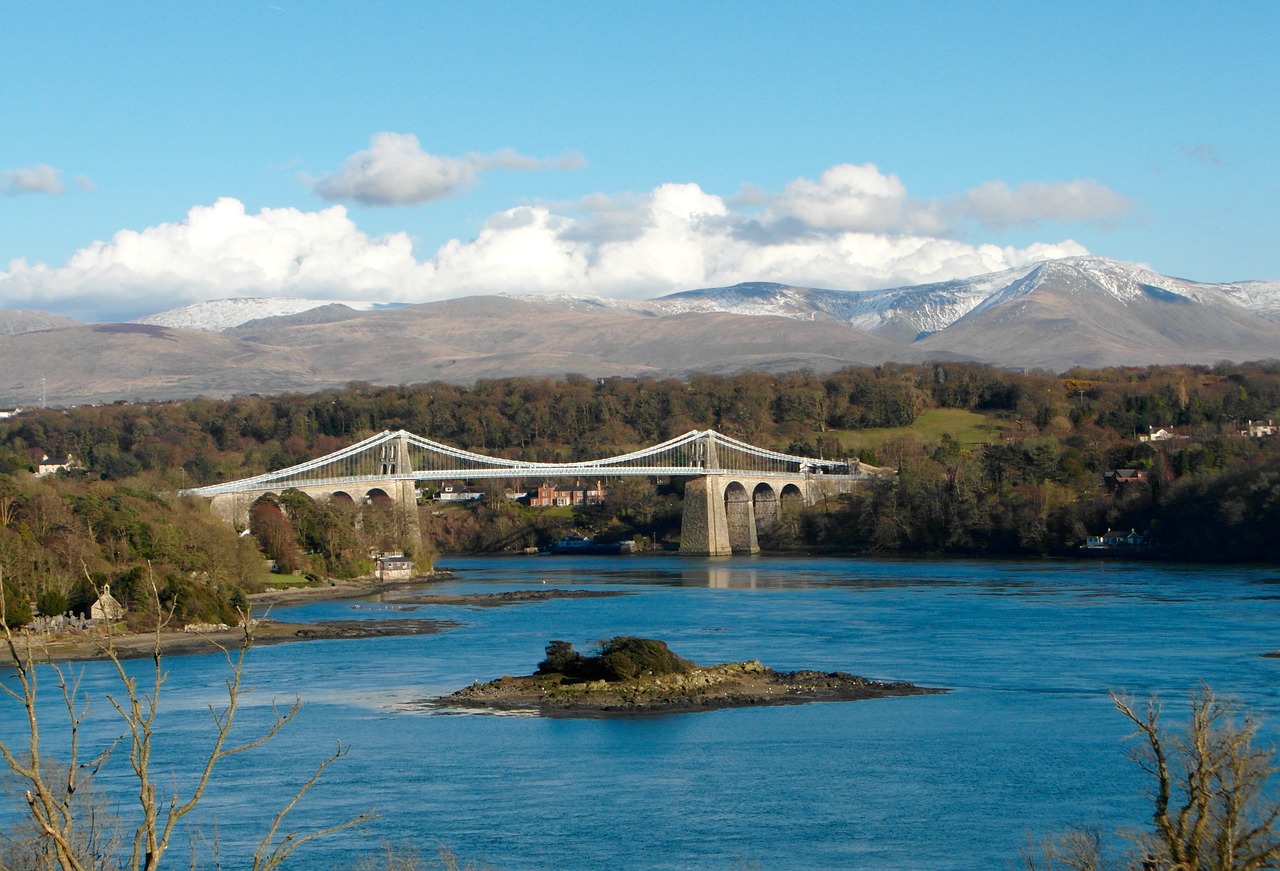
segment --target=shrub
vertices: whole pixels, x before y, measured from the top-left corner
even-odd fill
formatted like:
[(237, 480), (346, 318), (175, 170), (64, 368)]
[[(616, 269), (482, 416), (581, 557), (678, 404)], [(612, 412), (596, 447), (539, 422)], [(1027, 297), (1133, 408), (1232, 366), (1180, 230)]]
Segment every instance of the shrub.
[(596, 680), (617, 681), (633, 679), (645, 675), (661, 675), (687, 672), (696, 665), (670, 651), (665, 642), (629, 636), (617, 636), (602, 644), (599, 655), (586, 657), (574, 650), (572, 643), (555, 639), (546, 646), (546, 658), (538, 665), (537, 674), (560, 674), (573, 680)]
[(39, 595), (37, 599), (37, 608), (40, 613), (49, 617), (65, 614), (69, 609), (69, 602), (67, 596), (62, 592), (54, 588), (46, 588)]
[(570, 677), (577, 677), (582, 675), (585, 658), (575, 650), (572, 643), (561, 640), (552, 640), (545, 648), (546, 658), (538, 664), (537, 673), (542, 674), (557, 673)]
[(4, 580), (0, 585), (0, 603), (3, 607), (3, 626), (9, 628), (18, 628), (31, 622), (33, 616), (28, 598), (24, 595), (13, 585)]
[(606, 680), (628, 680), (644, 675), (659, 675), (688, 672), (694, 664), (671, 652), (665, 642), (628, 636), (616, 636), (603, 645), (600, 658)]

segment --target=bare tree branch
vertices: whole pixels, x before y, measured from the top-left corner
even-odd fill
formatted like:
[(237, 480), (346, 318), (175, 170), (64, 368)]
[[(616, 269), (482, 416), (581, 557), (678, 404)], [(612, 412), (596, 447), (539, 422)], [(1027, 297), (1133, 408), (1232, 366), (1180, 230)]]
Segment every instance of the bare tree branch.
[[(52, 775), (42, 754), (40, 724), (36, 705), (39, 689), (38, 659), (30, 637), (21, 641), (5, 622), (4, 585), (0, 575), (0, 625), (3, 629), (3, 643), (14, 663), (14, 686), (0, 683), (0, 690), (24, 710), (28, 732), (27, 747), (21, 753), (0, 740), (0, 761), (24, 784), (29, 814), (35, 829), (34, 848), (44, 851), (46, 867), (69, 871), (96, 871), (106, 867), (153, 871), (160, 868), (179, 821), (196, 809), (212, 784), (220, 761), (263, 746), (294, 720), (301, 706), (300, 698), (283, 708), (272, 705), (272, 721), (257, 735), (241, 742), (231, 741), (237, 713), (245, 691), (246, 656), (253, 644), (253, 621), (242, 611), (243, 640), (234, 651), (218, 644), (227, 662), (226, 701), (221, 707), (209, 706), (213, 742), (203, 758), (195, 785), (185, 797), (177, 790), (163, 796), (156, 783), (152, 760), (160, 701), (167, 679), (162, 656), (164, 632), (174, 613), (173, 606), (166, 611), (153, 575), (148, 573), (155, 628), (145, 688), (138, 677), (126, 669), (115, 644), (109, 620), (101, 653), (112, 664), (120, 689), (106, 696), (125, 731), (85, 764), (80, 761), (81, 727), (91, 710), (78, 680), (54, 663), (49, 666), (61, 695), (69, 723), (69, 761)], [(85, 784), (107, 762), (121, 743), (128, 747), (128, 761), (136, 785), (139, 816), (130, 838), (127, 854), (122, 856), (112, 840), (101, 838), (101, 822), (91, 804), (85, 816), (79, 816)], [(276, 841), (287, 815), (320, 779), (327, 768), (348, 753), (342, 745), (314, 771), (272, 821), (254, 856), (254, 869), (275, 869), (298, 848), (317, 838), (361, 824), (371, 817), (365, 813), (338, 825), (306, 833), (292, 830)]]

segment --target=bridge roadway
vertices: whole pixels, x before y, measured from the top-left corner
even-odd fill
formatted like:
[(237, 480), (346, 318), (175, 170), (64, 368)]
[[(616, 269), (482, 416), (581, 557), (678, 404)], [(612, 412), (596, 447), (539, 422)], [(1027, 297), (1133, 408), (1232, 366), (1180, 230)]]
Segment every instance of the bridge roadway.
[[(692, 555), (722, 555), (759, 552), (759, 536), (774, 529), (783, 513), (802, 505), (813, 505), (821, 496), (845, 492), (888, 471), (859, 464), (793, 456), (763, 449), (708, 431), (693, 431), (670, 441), (617, 457), (574, 463), (532, 463), (485, 456), (433, 442), (402, 431), (386, 432), (329, 455), (288, 468), (242, 480), (188, 490), (183, 493), (209, 497), (214, 514), (238, 528), (248, 527), (251, 505), (264, 496), (294, 489), (318, 500), (336, 500), (356, 504), (387, 504), (416, 517), (419, 481), (508, 479), (539, 482), (560, 479), (633, 477), (687, 477), (680, 551)], [(736, 460), (742, 468), (725, 467)]]

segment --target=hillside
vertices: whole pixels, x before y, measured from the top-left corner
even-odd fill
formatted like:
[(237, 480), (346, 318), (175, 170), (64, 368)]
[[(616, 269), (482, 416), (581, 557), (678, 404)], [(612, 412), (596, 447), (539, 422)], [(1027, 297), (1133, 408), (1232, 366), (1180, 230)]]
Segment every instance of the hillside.
[(353, 381), (392, 384), (445, 380), (461, 383), (514, 375), (656, 376), (806, 369), (825, 373), (845, 366), (932, 360), (970, 360), (1008, 367), (1050, 369), (1280, 358), (1280, 282), (1200, 283), (1159, 275), (1139, 266), (1081, 256), (956, 281), (864, 292), (817, 289), (762, 283), (689, 291), (644, 301), (562, 296), (485, 296), (399, 307), (303, 300), (240, 299), (205, 302), (125, 325), (85, 324), (31, 312), (7, 312), (0, 323), (0, 405), (32, 403), (43, 377), (49, 401), (55, 404), (317, 390)]

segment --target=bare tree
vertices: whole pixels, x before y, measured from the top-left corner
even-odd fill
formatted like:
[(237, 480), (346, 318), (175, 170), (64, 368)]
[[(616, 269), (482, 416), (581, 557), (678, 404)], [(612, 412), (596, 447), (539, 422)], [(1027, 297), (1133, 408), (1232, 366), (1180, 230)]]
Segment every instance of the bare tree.
[(1099, 871), (1103, 868), (1101, 844), (1101, 835), (1096, 829), (1071, 829), (1060, 835), (1037, 844), (1030, 844), (1022, 849), (1021, 857), (1026, 871)]
[[(96, 788), (92, 778), (86, 773), (79, 778), (74, 795), (74, 815), (78, 821), (73, 834), (73, 851), (85, 867), (103, 871), (117, 871), (122, 843), (122, 822), (112, 809), (110, 799)], [(44, 835), (32, 816), (18, 817), (0, 836), (0, 869), (7, 871), (48, 871), (59, 867), (56, 845)], [(25, 805), (25, 784), (18, 790), (19, 781), (14, 772), (10, 771), (0, 779), (0, 790), (13, 800), (14, 810)], [(43, 762), (47, 779), (56, 783), (65, 777), (65, 768), (56, 760), (46, 758)]]
[(1154, 869), (1176, 871), (1248, 871), (1280, 867), (1280, 834), (1277, 830), (1280, 806), (1266, 794), (1267, 779), (1278, 770), (1273, 761), (1275, 749), (1255, 747), (1258, 723), (1204, 686), (1191, 694), (1191, 719), (1184, 732), (1170, 733), (1160, 726), (1161, 705), (1152, 698), (1139, 713), (1126, 697), (1112, 695), (1117, 709), (1136, 726), (1139, 742), (1132, 752), (1133, 758), (1154, 781), (1154, 832), (1148, 841), (1145, 861)]
[[(233, 726), (244, 692), (245, 658), (253, 644), (252, 621), (242, 612), (243, 638), (237, 651), (221, 648), (227, 662), (226, 701), (221, 707), (209, 706), (212, 739), (190, 793), (163, 793), (157, 784), (153, 763), (159, 705), (167, 675), (162, 658), (162, 634), (168, 622), (153, 581), (151, 593), (157, 620), (145, 685), (126, 670), (108, 629), (101, 654), (113, 664), (122, 690), (106, 697), (125, 727), (122, 735), (84, 762), (81, 745), (83, 723), (90, 713), (88, 698), (64, 668), (52, 662), (47, 666), (65, 706), (68, 743), (65, 762), (52, 771), (44, 754), (41, 723), (37, 713), (42, 655), (32, 636), (21, 638), (6, 626), (3, 639), (12, 660), (16, 686), (0, 685), (0, 690), (23, 709), (27, 726), (26, 746), (20, 750), (0, 740), (0, 756), (13, 776), (23, 784), (30, 817), (50, 867), (67, 871), (93, 871), (107, 865), (139, 871), (160, 869), (178, 823), (196, 808), (214, 780), (215, 770), (224, 759), (258, 748), (273, 738), (293, 720), (302, 705), (296, 698), (287, 708), (274, 708), (271, 722), (256, 737), (242, 741), (233, 740)], [(76, 799), (84, 781), (100, 770), (121, 743), (129, 749), (129, 763), (137, 788), (138, 817), (126, 850), (101, 864), (85, 850), (85, 844), (101, 842), (90, 830), (96, 819), (81, 813), (83, 802)], [(304, 834), (292, 829), (282, 833), (286, 816), (321, 777), (325, 769), (348, 752), (340, 743), (272, 820), (254, 856), (253, 871), (266, 871), (279, 867), (294, 850), (313, 839), (360, 824), (370, 818), (364, 814), (340, 824)], [(4, 626), (5, 600), (0, 583), (0, 626)]]
[[(1204, 685), (1190, 694), (1190, 720), (1182, 730), (1170, 731), (1161, 722), (1162, 706), (1154, 697), (1137, 708), (1128, 697), (1112, 693), (1113, 704), (1137, 729), (1130, 737), (1138, 739), (1130, 755), (1150, 778), (1153, 807), (1151, 831), (1126, 835), (1132, 843), (1131, 856), (1114, 867), (1136, 871), (1251, 871), (1280, 868), (1280, 805), (1267, 792), (1269, 778), (1277, 771), (1274, 748), (1257, 747), (1258, 722)], [(1101, 871), (1105, 866), (1099, 833), (1084, 829), (1075, 829), (1023, 850), (1021, 858), (1026, 871)]]

